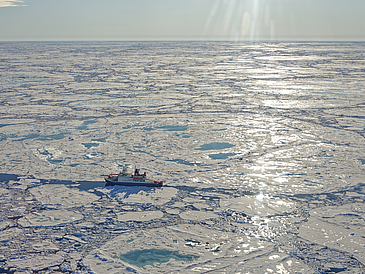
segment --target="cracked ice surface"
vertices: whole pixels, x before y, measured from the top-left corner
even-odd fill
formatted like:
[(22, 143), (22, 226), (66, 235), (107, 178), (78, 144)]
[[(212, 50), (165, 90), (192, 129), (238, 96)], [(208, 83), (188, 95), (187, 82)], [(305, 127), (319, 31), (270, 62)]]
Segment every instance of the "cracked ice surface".
[(34, 271), (38, 271), (42, 270), (47, 269), (50, 267), (55, 266), (62, 264), (64, 258), (60, 255), (54, 254), (56, 255), (42, 255), (28, 256), (24, 256), (8, 259), (8, 263), (10, 267), (15, 267), (19, 269), (29, 270)]
[(314, 209), (310, 211), (311, 218), (299, 228), (299, 235), (304, 238), (318, 244), (330, 247), (330, 248), (343, 250), (350, 253), (361, 262), (365, 265), (365, 255), (363, 251), (365, 246), (365, 233), (364, 229), (365, 223), (365, 206), (361, 203), (355, 203), (339, 206), (331, 206), (323, 209), (323, 208)]
[[(238, 254), (245, 253), (246, 258), (265, 253), (272, 248), (272, 243), (265, 242), (259, 239), (241, 236), (231, 232), (221, 232), (212, 230), (199, 225), (176, 225), (178, 226), (135, 232), (129, 232), (115, 238), (114, 242), (101, 247), (100, 250), (93, 251), (85, 260), (91, 265), (91, 270), (98, 272), (98, 262), (97, 258), (101, 257), (109, 263), (105, 267), (114, 267), (118, 265), (134, 268), (138, 271), (149, 273), (159, 273), (168, 267), (172, 271), (188, 272), (206, 268), (208, 264), (212, 269), (225, 267), (236, 264), (242, 259)], [(174, 251), (178, 251), (181, 255), (187, 256), (191, 259), (183, 260), (173, 257), (166, 261), (162, 261), (160, 257), (148, 258), (151, 263), (136, 268), (135, 265), (139, 265), (138, 256), (130, 259), (129, 262), (125, 262), (125, 250), (132, 251), (136, 250), (140, 251), (154, 249)], [(219, 262), (212, 265), (211, 261), (213, 258)], [(149, 237), (152, 241), (146, 241)]]
[[(0, 43), (0, 143), (2, 155), (0, 159), (0, 272), (97, 273), (217, 272), (236, 273), (361, 273), (364, 269), (364, 190), (365, 154), (364, 43), (159, 43)], [(104, 187), (100, 175), (119, 172), (124, 164), (139, 167), (155, 180), (167, 180), (163, 188)]]
[(45, 206), (49, 208), (72, 207), (77, 206), (86, 205), (95, 201), (99, 198), (97, 195), (77, 189), (73, 188), (69, 188), (64, 185), (52, 185), (47, 184), (39, 186), (30, 189), (30, 193), (34, 196), (33, 197), (39, 201)]
[(62, 224), (67, 224), (67, 223), (82, 219), (82, 215), (71, 211), (63, 210), (45, 210), (43, 211), (42, 211), (31, 213), (25, 216), (18, 222), (22, 227), (37, 226), (56, 226)]

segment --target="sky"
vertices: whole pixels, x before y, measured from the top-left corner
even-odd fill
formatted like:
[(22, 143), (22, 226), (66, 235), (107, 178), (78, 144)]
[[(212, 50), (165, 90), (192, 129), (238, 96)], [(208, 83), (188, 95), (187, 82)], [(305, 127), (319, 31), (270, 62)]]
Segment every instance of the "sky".
[(365, 0), (21, 0), (0, 0), (0, 41), (97, 41), (102, 40), (113, 41), (184, 40), (243, 41), (275, 40), (282, 41), (365, 41)]

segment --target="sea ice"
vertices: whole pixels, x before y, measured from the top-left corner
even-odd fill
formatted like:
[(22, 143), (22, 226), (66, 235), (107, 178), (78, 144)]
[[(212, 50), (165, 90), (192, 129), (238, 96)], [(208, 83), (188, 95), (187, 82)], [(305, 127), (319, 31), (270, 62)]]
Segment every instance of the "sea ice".
[[(0, 43), (0, 124), (1, 168), (0, 181), (0, 263), (0, 271), (46, 272), (105, 273), (209, 272), (246, 273), (362, 273), (364, 268), (364, 176), (365, 172), (364, 77), (364, 43), (184, 43), (130, 42), (116, 43)], [(166, 180), (166, 187), (155, 189), (119, 187), (104, 187), (100, 175), (118, 172), (125, 163), (140, 166), (154, 180)], [(33, 174), (37, 179), (26, 176), (18, 177), (13, 174)]]
[(0, 196), (8, 196), (10, 192), (9, 190), (3, 187), (0, 187)]
[(63, 256), (56, 254), (47, 254), (45, 255), (39, 254), (35, 255), (33, 255), (23, 256), (11, 258), (7, 261), (8, 266), (21, 270), (39, 271), (48, 269), (49, 267), (61, 265), (64, 261)]
[[(237, 264), (241, 261), (258, 257), (267, 252), (273, 248), (273, 244), (255, 237), (250, 237), (243, 234), (239, 235), (231, 232), (224, 232), (217, 230), (208, 229), (200, 225), (177, 225), (179, 226), (161, 228), (141, 231), (135, 231), (127, 232), (115, 238), (113, 242), (108, 243), (99, 249), (94, 251), (85, 258), (84, 262), (94, 271), (98, 271), (97, 262), (105, 261), (107, 267), (113, 269), (113, 267), (130, 267), (142, 273), (158, 273), (166, 269), (170, 271), (183, 271), (188, 272), (203, 268), (208, 264), (213, 265), (212, 260), (216, 260), (220, 262), (213, 268), (218, 270), (234, 263)], [(165, 250), (173, 252), (178, 252), (186, 260), (181, 260), (171, 256), (169, 260), (160, 260), (160, 256), (154, 257), (152, 250)], [(124, 261), (123, 260), (127, 251), (136, 251), (134, 257)], [(140, 266), (138, 256), (147, 256), (143, 259), (151, 263)], [(149, 251), (145, 255), (141, 254), (145, 251)], [(165, 256), (169, 256), (167, 252)]]
[(16, 189), (26, 189), (37, 185), (41, 182), (40, 181), (36, 179), (22, 178), (21, 178), (17, 181), (9, 181), (8, 184), (9, 188)]
[(365, 216), (363, 204), (356, 203), (354, 204), (349, 204), (336, 206), (332, 206), (324, 208), (320, 207), (309, 211), (310, 217), (307, 221), (301, 224), (298, 235), (312, 242), (335, 249), (351, 253), (352, 255), (365, 265), (365, 233), (363, 228), (365, 225)]
[(286, 214), (293, 211), (296, 207), (294, 202), (286, 200), (270, 197), (261, 194), (254, 196), (250, 196), (246, 195), (242, 197), (226, 199), (220, 200), (220, 209), (225, 210), (229, 209), (238, 212), (242, 212), (249, 216), (262, 216), (262, 217), (279, 214)]
[(83, 215), (70, 210), (64, 210), (58, 209), (60, 210), (43, 210), (38, 212), (30, 213), (26, 215), (17, 222), (23, 227), (32, 227), (45, 226), (43, 227), (52, 226), (63, 225), (68, 223), (77, 221), (82, 219)]
[(80, 206), (89, 204), (99, 199), (97, 195), (88, 192), (82, 191), (76, 188), (69, 188), (64, 185), (46, 184), (30, 189), (30, 191), (34, 196), (38, 200), (45, 206), (56, 208), (62, 207), (66, 208)]
[(8, 229), (0, 231), (0, 241), (3, 242), (7, 242), (11, 240), (15, 237), (22, 233), (22, 229), (15, 227), (13, 227)]
[(150, 220), (162, 218), (164, 214), (160, 211), (139, 211), (135, 212), (127, 212), (121, 213), (117, 215), (118, 221), (124, 222), (131, 221), (136, 221), (143, 222), (150, 221)]
[(116, 198), (117, 201), (130, 204), (145, 204), (162, 205), (170, 201), (177, 193), (177, 189), (172, 187), (153, 188), (139, 187), (130, 188), (132, 187), (126, 187), (114, 186), (116, 187), (109, 188), (97, 189), (111, 197)]
[(0, 222), (0, 231), (7, 227), (10, 223), (2, 220)]
[(211, 219), (217, 218), (219, 216), (215, 213), (210, 211), (198, 210), (200, 211), (194, 210), (188, 210), (179, 214), (180, 217), (187, 220), (197, 221), (201, 221)]
[(41, 242), (33, 244), (33, 249), (39, 252), (46, 252), (44, 251), (51, 252), (55, 252), (59, 251), (59, 248), (53, 243), (50, 241), (46, 240)]

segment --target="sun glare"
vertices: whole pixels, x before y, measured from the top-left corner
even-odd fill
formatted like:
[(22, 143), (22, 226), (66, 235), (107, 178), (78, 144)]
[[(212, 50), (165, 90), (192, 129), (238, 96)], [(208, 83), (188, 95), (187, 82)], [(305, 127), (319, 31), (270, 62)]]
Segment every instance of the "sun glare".
[(207, 19), (204, 32), (204, 36), (217, 36), (222, 38), (220, 39), (228, 39), (237, 41), (244, 40), (252, 41), (262, 39), (275, 39), (275, 20), (272, 18), (271, 13), (270, 4), (263, 0), (251, 0), (247, 1), (231, 0), (216, 0)]

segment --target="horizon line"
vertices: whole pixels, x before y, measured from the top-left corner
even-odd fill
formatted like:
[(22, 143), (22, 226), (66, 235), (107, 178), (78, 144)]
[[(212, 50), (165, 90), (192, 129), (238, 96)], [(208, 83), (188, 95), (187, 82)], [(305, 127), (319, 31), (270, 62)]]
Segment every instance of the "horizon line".
[(102, 40), (94, 39), (96, 40), (90, 39), (80, 40), (64, 39), (66, 40), (59, 39), (61, 40), (0, 40), (0, 43), (58, 43), (62, 42), (67, 43), (98, 42), (111, 42), (115, 43), (120, 42), (120, 43), (125, 42), (218, 42), (241, 43), (257, 43), (261, 42), (270, 43), (281, 43), (285, 42), (290, 43), (364, 43), (365, 39), (361, 40), (316, 40), (312, 39), (302, 40), (293, 40), (279, 39), (271, 40), (267, 39), (247, 40), (228, 40), (230, 39), (224, 40), (225, 39), (217, 40), (208, 40), (210, 39), (204, 40), (203, 39), (197, 40), (191, 39), (187, 39), (175, 40), (177, 39), (165, 40), (158, 39), (152, 40), (147, 39), (135, 40), (131, 39), (119, 40), (108, 39)]

